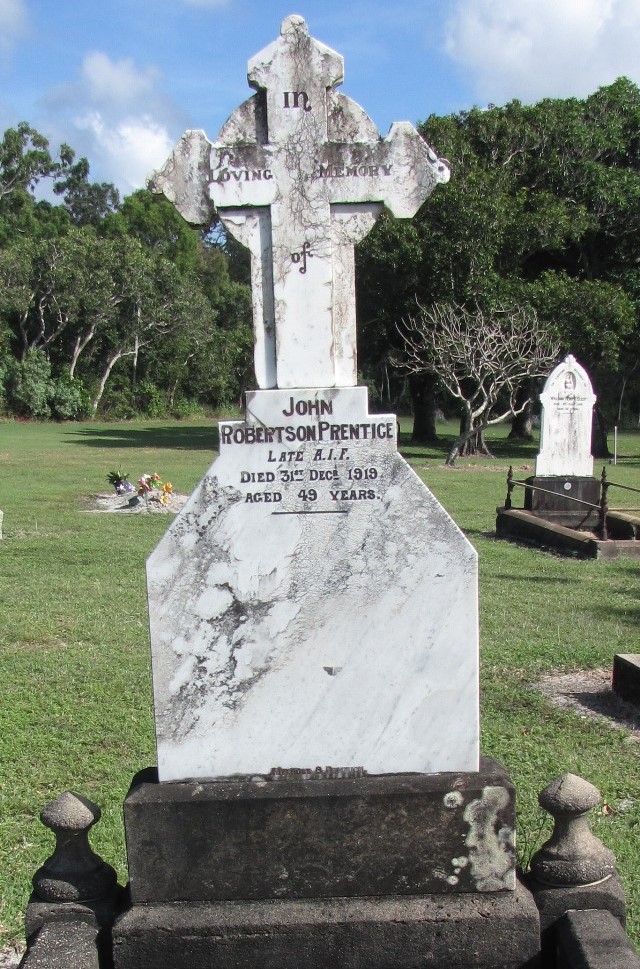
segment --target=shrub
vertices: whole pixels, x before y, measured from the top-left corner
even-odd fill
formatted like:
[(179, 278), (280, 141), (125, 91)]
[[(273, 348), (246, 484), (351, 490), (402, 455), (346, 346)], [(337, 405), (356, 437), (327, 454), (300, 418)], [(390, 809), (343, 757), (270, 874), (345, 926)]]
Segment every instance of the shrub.
[(167, 412), (167, 404), (163, 393), (152, 381), (146, 380), (140, 380), (137, 385), (135, 397), (136, 410), (142, 415), (151, 418), (164, 416)]
[(28, 351), (23, 361), (10, 360), (6, 368), (5, 385), (6, 407), (17, 416), (44, 418), (49, 417), (51, 413), (49, 402), (51, 386), (51, 364), (42, 350), (36, 349)]
[(78, 378), (72, 378), (68, 375), (64, 375), (51, 382), (49, 399), (52, 416), (58, 420), (81, 420), (91, 416), (92, 410), (91, 398), (82, 381)]

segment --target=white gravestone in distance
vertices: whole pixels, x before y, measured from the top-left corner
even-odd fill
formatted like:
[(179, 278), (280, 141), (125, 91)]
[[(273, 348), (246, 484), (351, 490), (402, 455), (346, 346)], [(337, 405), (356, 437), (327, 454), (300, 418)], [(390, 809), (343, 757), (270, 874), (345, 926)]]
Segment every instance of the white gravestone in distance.
[(393, 126), (389, 139), (381, 140), (360, 108), (332, 90), (342, 76), (342, 58), (310, 38), (303, 20), (294, 16), (283, 22), (280, 39), (250, 61), (249, 78), (259, 91), (234, 114), (213, 148), (200, 133), (186, 135), (154, 183), (196, 224), (209, 219), (215, 203), (226, 226), (252, 250), (257, 372), (261, 389), (246, 394), (246, 420), (220, 423), (220, 455), (147, 562), (159, 777), (162, 781), (321, 768), (370, 773), (469, 771), (478, 770), (478, 640), (476, 551), (397, 451), (395, 416), (369, 414), (366, 389), (355, 384), (355, 318), (352, 244), (370, 228), (383, 202), (400, 215), (413, 213), (447, 171), (410, 126)]
[(536, 462), (536, 476), (564, 476), (587, 477), (593, 475), (593, 458), (591, 454), (592, 414), (596, 399), (587, 373), (571, 354), (551, 372), (547, 379), (540, 398), (542, 406), (540, 450)]

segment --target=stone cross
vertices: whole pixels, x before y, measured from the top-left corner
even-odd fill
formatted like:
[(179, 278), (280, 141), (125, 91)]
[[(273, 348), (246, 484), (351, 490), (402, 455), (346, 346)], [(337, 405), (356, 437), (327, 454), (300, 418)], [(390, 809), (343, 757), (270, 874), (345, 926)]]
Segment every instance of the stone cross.
[(213, 146), (202, 131), (187, 131), (162, 170), (153, 177), (149, 186), (173, 202), (186, 220), (198, 224), (209, 224), (216, 209), (226, 229), (251, 251), (256, 375), (259, 388), (341, 387), (357, 384), (354, 267), (354, 245), (370, 230), (384, 205), (396, 217), (412, 217), (437, 184), (449, 180), (449, 171), (408, 122), (393, 124), (385, 140), (359, 105), (334, 90), (343, 80), (343, 57), (310, 37), (305, 21), (295, 14), (282, 21), (280, 38), (252, 58), (248, 66), (248, 83), (259, 91), (232, 114)]

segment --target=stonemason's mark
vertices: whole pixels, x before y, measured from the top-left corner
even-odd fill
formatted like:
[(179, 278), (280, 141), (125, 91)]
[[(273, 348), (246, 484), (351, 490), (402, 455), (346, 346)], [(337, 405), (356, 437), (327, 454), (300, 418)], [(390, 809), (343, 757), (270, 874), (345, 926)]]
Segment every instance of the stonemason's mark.
[(323, 767), (318, 766), (314, 769), (310, 768), (286, 768), (278, 767), (272, 768), (267, 779), (275, 781), (293, 779), (309, 780), (320, 779), (351, 778), (357, 778), (367, 776), (367, 771), (362, 767), (335, 767), (329, 766)]

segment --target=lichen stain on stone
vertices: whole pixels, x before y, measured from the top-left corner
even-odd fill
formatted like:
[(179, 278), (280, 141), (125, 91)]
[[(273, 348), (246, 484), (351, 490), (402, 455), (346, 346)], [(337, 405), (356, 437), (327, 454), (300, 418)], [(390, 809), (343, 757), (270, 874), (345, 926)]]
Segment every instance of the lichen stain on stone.
[(465, 809), (463, 817), (470, 827), (465, 842), (468, 849), (471, 872), (477, 891), (493, 891), (515, 888), (515, 875), (514, 858), (515, 850), (513, 829), (500, 824), (499, 812), (508, 806), (509, 794), (503, 787), (484, 787), (481, 798), (469, 803)]

